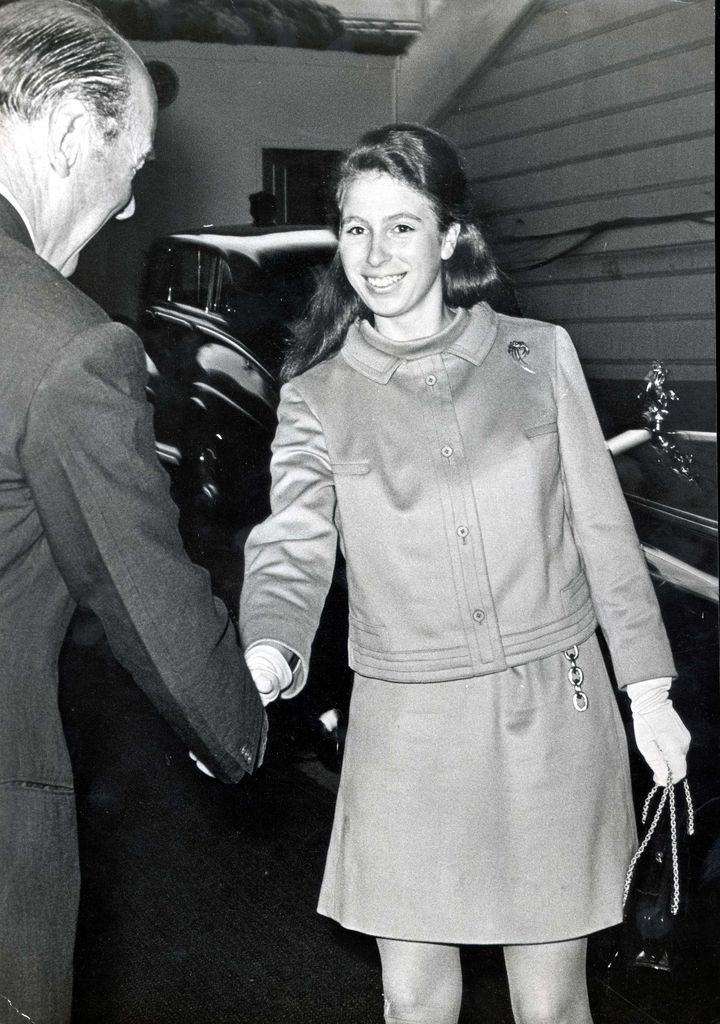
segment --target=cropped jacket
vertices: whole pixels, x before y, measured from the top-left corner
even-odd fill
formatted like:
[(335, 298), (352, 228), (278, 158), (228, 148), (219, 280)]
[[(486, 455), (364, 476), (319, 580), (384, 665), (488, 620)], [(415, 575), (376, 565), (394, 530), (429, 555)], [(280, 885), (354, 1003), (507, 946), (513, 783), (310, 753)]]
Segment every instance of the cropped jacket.
[[(305, 666), (331, 579), (338, 540), (347, 563), (350, 665), (359, 674), (392, 681), (417, 683), (483, 676), (556, 653), (591, 636), (599, 623), (609, 644), (618, 685), (675, 674), (668, 642), (642, 552), (570, 338), (561, 327), (499, 315), (485, 304), (459, 311), (441, 334), (407, 343), (388, 341), (365, 322), (353, 324), (339, 353), (283, 386), (272, 461), (272, 513), (252, 531), (246, 546), (246, 575), (241, 601), (241, 629), (245, 645), (273, 638), (296, 652)], [(287, 696), (305, 683), (301, 670)]]

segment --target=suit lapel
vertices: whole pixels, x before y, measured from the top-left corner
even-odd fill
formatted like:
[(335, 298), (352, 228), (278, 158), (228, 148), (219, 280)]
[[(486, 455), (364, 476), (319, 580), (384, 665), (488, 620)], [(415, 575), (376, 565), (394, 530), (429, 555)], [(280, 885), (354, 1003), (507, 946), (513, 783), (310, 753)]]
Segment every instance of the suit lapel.
[(19, 243), (34, 251), (32, 240), (23, 219), (15, 208), (4, 196), (0, 195), (0, 231)]

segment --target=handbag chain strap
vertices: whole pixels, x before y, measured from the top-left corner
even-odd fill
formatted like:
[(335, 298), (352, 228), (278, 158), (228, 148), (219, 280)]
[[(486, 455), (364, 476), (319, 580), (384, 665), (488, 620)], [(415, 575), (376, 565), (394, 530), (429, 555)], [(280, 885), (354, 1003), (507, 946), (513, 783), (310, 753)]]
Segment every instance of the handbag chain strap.
[[(657, 791), (663, 789), (662, 794), (651, 823), (638, 849), (631, 860), (626, 875), (623, 892), (623, 909), (627, 901), (634, 872), (637, 863), (647, 847), (657, 827), (666, 803), (669, 805), (673, 886), (673, 891), (670, 910), (674, 916), (678, 913), (680, 901), (679, 866), (678, 861), (677, 824), (675, 794), (671, 772), (668, 765), (668, 778), (665, 787), (654, 785), (644, 803), (641, 819), (644, 825), (649, 815), (649, 808)], [(687, 826), (688, 835), (694, 835), (694, 811), (687, 778), (682, 780), (686, 800), (688, 817)]]

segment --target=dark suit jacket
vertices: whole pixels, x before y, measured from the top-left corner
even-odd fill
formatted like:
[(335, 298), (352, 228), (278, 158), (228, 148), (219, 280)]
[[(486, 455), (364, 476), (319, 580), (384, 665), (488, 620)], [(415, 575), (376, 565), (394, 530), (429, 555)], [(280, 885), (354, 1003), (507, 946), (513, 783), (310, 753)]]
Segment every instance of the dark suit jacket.
[[(57, 683), (58, 657), (71, 615), (79, 603), (93, 610), (102, 622), (114, 653), (186, 743), (224, 781), (236, 781), (256, 766), (264, 741), (266, 719), (225, 607), (211, 595), (208, 573), (188, 561), (177, 530), (177, 511), (155, 454), (151, 409), (145, 398), (145, 361), (140, 341), (130, 329), (114, 322), (34, 252), (24, 224), (13, 207), (0, 196), (0, 831), (0, 991), (31, 1018), (60, 1020), (64, 1011), (41, 1003), (50, 981), (43, 982), (39, 1003), (14, 980), (24, 934), (35, 966), (62, 942), (72, 952), (72, 929), (76, 894), (72, 773), (58, 709)], [(47, 873), (53, 892), (32, 891)], [(55, 892), (65, 886), (69, 893), (55, 906)], [(39, 917), (29, 904), (47, 901)]]
[(0, 780), (70, 785), (71, 775), (57, 712), (55, 685), (58, 655), (70, 616), (78, 602), (92, 609), (101, 620), (115, 654), (191, 749), (224, 781), (236, 781), (255, 766), (265, 717), (224, 605), (212, 597), (207, 573), (188, 561), (177, 530), (178, 512), (170, 497), (167, 479), (155, 455), (151, 409), (145, 397), (145, 360), (140, 340), (127, 327), (111, 322), (99, 308), (32, 251), (24, 226), (14, 210), (0, 198), (0, 350), (2, 354), (0, 461), (0, 708)]

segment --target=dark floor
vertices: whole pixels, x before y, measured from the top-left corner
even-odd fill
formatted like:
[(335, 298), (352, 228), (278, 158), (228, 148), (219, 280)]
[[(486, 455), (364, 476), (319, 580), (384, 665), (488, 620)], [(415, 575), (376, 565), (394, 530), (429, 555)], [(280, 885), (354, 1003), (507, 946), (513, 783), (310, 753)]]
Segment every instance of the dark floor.
[[(110, 654), (94, 619), (78, 617), (63, 656), (62, 706), (77, 778), (83, 886), (77, 947), (74, 1024), (381, 1024), (382, 1000), (378, 962), (373, 939), (345, 931), (314, 912), (331, 823), (337, 775), (319, 762), (308, 723), (326, 696), (335, 702), (347, 676), (323, 682), (303, 701), (271, 707), (271, 743), (264, 768), (235, 787), (225, 787), (197, 772), (180, 744)], [(624, 968), (618, 928), (592, 937), (590, 949), (590, 985), (595, 1024), (716, 1024), (720, 1021), (720, 777), (718, 770), (718, 723), (717, 651), (714, 613), (706, 604), (661, 592), (685, 686), (675, 700), (694, 737), (689, 773), (696, 799), (698, 831), (692, 845), (691, 926), (681, 938), (674, 973)], [(512, 1024), (499, 949), (476, 947), (463, 950), (465, 988), (462, 1024)], [(217, 589), (227, 596), (236, 588), (239, 566), (238, 537), (196, 524), (191, 542), (197, 556), (212, 566)], [(648, 773), (634, 758), (638, 800), (646, 794)]]

